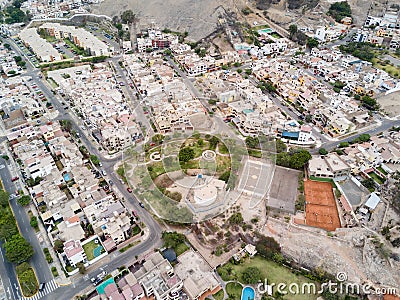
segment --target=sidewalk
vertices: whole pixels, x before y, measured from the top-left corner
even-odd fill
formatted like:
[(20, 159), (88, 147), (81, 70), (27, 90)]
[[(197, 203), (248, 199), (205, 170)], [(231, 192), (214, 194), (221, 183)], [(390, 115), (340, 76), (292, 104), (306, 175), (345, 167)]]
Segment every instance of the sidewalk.
[(36, 235), (41, 245), (41, 241), (43, 241), (48, 249), (53, 259), (53, 262), (49, 264), (49, 268), (56, 267), (58, 275), (55, 279), (56, 283), (62, 286), (68, 285), (71, 284), (71, 280), (68, 279), (65, 274), (64, 271), (63, 267), (62, 267), (57, 254), (54, 250), (50, 240), (42, 222), (39, 220), (39, 216), (36, 208), (34, 204), (32, 202), (27, 208), (26, 210), (30, 210), (32, 213), (32, 215), (36, 216), (38, 219), (39, 232)]

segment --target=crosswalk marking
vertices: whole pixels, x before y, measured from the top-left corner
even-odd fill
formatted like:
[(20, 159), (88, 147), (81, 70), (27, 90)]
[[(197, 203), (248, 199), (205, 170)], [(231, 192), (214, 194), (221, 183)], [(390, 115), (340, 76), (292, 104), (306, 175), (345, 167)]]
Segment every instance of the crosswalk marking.
[(57, 289), (59, 286), (55, 281), (54, 279), (49, 282), (46, 283), (45, 286), (44, 290), (39, 292), (33, 296), (31, 297), (24, 297), (21, 299), (26, 300), (37, 300)]

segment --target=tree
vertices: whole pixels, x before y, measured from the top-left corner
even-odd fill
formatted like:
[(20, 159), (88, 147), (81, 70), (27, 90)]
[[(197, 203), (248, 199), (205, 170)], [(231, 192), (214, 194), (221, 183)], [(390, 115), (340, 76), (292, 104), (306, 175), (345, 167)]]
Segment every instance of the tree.
[(17, 199), (18, 204), (20, 204), (22, 206), (27, 206), (31, 201), (31, 197), (28, 195), (25, 195), (21, 196), (21, 197)]
[(163, 141), (165, 137), (163, 137), (165, 136), (161, 134), (157, 134), (153, 136), (152, 137), (152, 142), (156, 143), (157, 144), (161, 144)]
[(54, 251), (56, 251), (58, 253), (62, 253), (64, 249), (64, 245), (62, 241), (58, 239), (54, 241), (54, 245), (53, 247)]
[(164, 247), (169, 248), (177, 248), (180, 244), (185, 243), (186, 239), (185, 235), (177, 232), (163, 232), (162, 235), (163, 243)]
[(293, 24), (292, 23), (289, 27), (290, 39), (292, 39), (296, 33), (297, 33), (298, 29), (297, 25)]
[(350, 145), (349, 142), (343, 142), (339, 143), (339, 146), (337, 147), (341, 148), (345, 148), (349, 146)]
[(349, 53), (363, 60), (369, 61), (371, 62), (375, 56), (375, 51), (374, 53), (373, 49), (376, 46), (370, 43), (365, 43), (351, 42), (339, 46), (339, 48), (342, 52)]
[(80, 262), (75, 265), (78, 267), (79, 271), (80, 274), (84, 274), (86, 270), (84, 264), (81, 262)]
[(213, 136), (209, 139), (210, 149), (214, 149), (212, 150), (216, 149), (217, 146), (219, 142), (219, 139), (215, 136)]
[(121, 21), (126, 24), (130, 24), (133, 23), (136, 17), (132, 10), (125, 10), (121, 15)]
[(225, 181), (227, 183), (230, 177), (231, 173), (230, 171), (226, 171), (219, 176), (219, 180)]
[(375, 189), (375, 183), (374, 179), (370, 178), (368, 178), (363, 180), (362, 180), (361, 184), (369, 190), (371, 190)]
[(256, 249), (260, 255), (268, 259), (272, 259), (274, 255), (274, 254), (279, 253), (281, 252), (281, 248), (278, 242), (272, 237), (260, 235), (257, 243), (256, 244)]
[(25, 67), (26, 63), (26, 61), (20, 61), (16, 63), (18, 64), (17, 65), (21, 67)]
[(347, 1), (343, 1), (341, 2), (336, 2), (332, 4), (331, 5), (328, 11), (328, 14), (332, 16), (338, 22), (339, 22), (345, 17), (351, 17), (351, 8)]
[(379, 109), (379, 106), (376, 100), (371, 97), (367, 95), (366, 95), (361, 98), (362, 107), (363, 106), (370, 110), (375, 110)]
[(361, 134), (361, 135), (351, 141), (351, 143), (362, 143), (366, 142), (370, 140), (370, 135), (368, 134)]
[(256, 267), (249, 267), (245, 269), (242, 274), (242, 279), (243, 283), (248, 284), (255, 284), (260, 280), (261, 280), (262, 275), (260, 269)]
[(275, 93), (277, 89), (276, 88), (272, 83), (268, 82), (267, 83), (266, 81), (265, 86), (268, 92), (273, 93)]
[(38, 221), (36, 216), (32, 216), (30, 220), (30, 223), (31, 227), (36, 228), (38, 228)]
[(65, 131), (70, 132), (72, 128), (72, 121), (70, 120), (60, 120), (60, 123), (62, 127)]
[(100, 162), (99, 158), (95, 155), (90, 155), (90, 159), (93, 164), (97, 166), (99, 166)]
[(9, 193), (6, 192), (2, 190), (0, 190), (0, 206), (4, 208), (4, 207), (8, 207), (9, 205)]
[(192, 148), (188, 147), (183, 147), (179, 152), (179, 161), (182, 162), (187, 162), (194, 158), (195, 154), (194, 150)]
[(243, 223), (243, 218), (240, 212), (239, 212), (237, 213), (236, 213), (230, 216), (229, 220), (228, 218), (229, 223), (233, 225), (237, 225)]
[(17, 234), (8, 239), (4, 245), (5, 251), (5, 255), (7, 259), (8, 260), (13, 263), (19, 264), (23, 262), (27, 261), (33, 256), (34, 252), (33, 248), (32, 247), (20, 234)]
[(287, 151), (287, 147), (285, 143), (282, 140), (278, 139), (280, 140), (276, 140), (276, 152), (279, 153), (285, 152)]
[(299, 169), (303, 168), (306, 163), (311, 159), (311, 155), (307, 150), (303, 149), (291, 149), (289, 153), (287, 152), (278, 153), (276, 160), (277, 165), (290, 168)]
[(328, 152), (325, 148), (320, 148), (319, 151), (320, 156), (321, 155), (325, 155), (329, 153)]
[(313, 48), (318, 47), (319, 43), (317, 39), (313, 38), (308, 38), (307, 41), (306, 45), (307, 45), (310, 50)]
[(257, 137), (253, 137), (249, 136), (247, 138), (246, 136), (245, 142), (247, 147), (250, 148), (259, 148), (259, 139)]
[(303, 149), (298, 150), (296, 149), (292, 152), (291, 157), (291, 167), (295, 169), (299, 169), (303, 168), (306, 163), (313, 157), (311, 155), (307, 150)]

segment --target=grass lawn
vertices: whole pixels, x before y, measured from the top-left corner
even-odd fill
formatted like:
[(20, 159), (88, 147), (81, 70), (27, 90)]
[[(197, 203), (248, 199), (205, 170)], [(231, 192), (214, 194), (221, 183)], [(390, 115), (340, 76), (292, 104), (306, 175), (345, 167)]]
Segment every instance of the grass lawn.
[(252, 27), (253, 30), (259, 30), (267, 28), (269, 28), (271, 27), (267, 24), (263, 25), (260, 25)]
[(199, 166), (199, 160), (191, 160), (191, 161), (184, 163), (186, 162), (181, 162), (181, 168), (185, 170), (186, 169), (197, 169), (201, 168)]
[(215, 294), (213, 296), (215, 300), (223, 300), (224, 298), (224, 292), (222, 289)]
[(64, 41), (71, 49), (75, 51), (77, 55), (88, 56), (89, 56), (87, 52), (81, 48), (78, 47), (72, 42), (68, 39), (66, 39), (68, 38), (64, 39)]
[(217, 172), (222, 174), (223, 173), (228, 170), (231, 166), (231, 160), (230, 156), (223, 156), (217, 155), (216, 159), (217, 167)]
[(131, 243), (124, 247), (119, 250), (119, 252), (123, 253), (124, 252), (131, 248), (140, 243), (140, 241), (133, 241), (135, 242)]
[(165, 169), (163, 163), (164, 162), (154, 162), (148, 165), (148, 170), (151, 177), (153, 179), (159, 176), (160, 175), (165, 173)]
[(228, 295), (230, 298), (239, 300), (241, 297), (242, 290), (242, 286), (240, 284), (236, 283), (228, 283), (226, 286), (226, 290)]
[[(272, 261), (267, 260), (259, 256), (256, 256), (250, 260), (246, 259), (241, 265), (236, 265), (228, 263), (223, 266), (216, 269), (224, 281), (233, 280), (236, 276), (240, 282), (243, 271), (249, 267), (257, 267), (261, 272), (263, 278), (267, 278), (269, 283), (285, 283), (288, 285), (291, 283), (296, 283), (300, 285), (307, 282), (313, 282), (303, 276), (294, 274), (290, 270), (285, 267), (278, 264)], [(309, 295), (303, 295), (299, 294), (297, 295), (288, 295), (283, 299), (298, 300), (303, 300), (316, 299), (316, 297)], [(236, 299), (240, 299), (240, 295)], [(228, 294), (230, 292), (227, 290)]]
[(132, 228), (132, 232), (131, 236), (134, 236), (140, 233), (141, 231), (140, 227), (137, 225), (136, 226)]
[(382, 174), (387, 175), (388, 175), (388, 171), (387, 173), (382, 167), (378, 167), (377, 170), (379, 170)]
[(185, 243), (182, 243), (176, 246), (174, 250), (175, 250), (177, 256), (181, 255), (183, 253), (189, 249), (189, 245), (188, 247)]
[(222, 142), (220, 142), (218, 146), (218, 149), (221, 154), (229, 154), (229, 150), (226, 145)]
[(381, 185), (382, 184), (384, 183), (384, 179), (379, 176), (374, 172), (371, 172), (367, 174), (369, 175), (369, 176), (374, 179), (377, 183)]
[(384, 61), (379, 58), (375, 57), (372, 61), (374, 67), (381, 69), (385, 71), (390, 75), (396, 78), (400, 78), (400, 67), (389, 65), (391, 64), (388, 64)]
[(38, 290), (38, 281), (35, 274), (33, 269), (32, 268), (28, 263), (24, 262), (16, 267), (16, 271), (18, 280), (22, 291), (22, 293), (25, 297), (29, 297), (35, 295)]
[[(100, 246), (101, 246), (100, 241), (99, 243), (95, 243), (95, 240), (97, 239), (95, 239), (82, 246), (86, 254), (88, 261), (90, 261), (94, 259), (95, 257), (93, 250)], [(104, 247), (102, 251), (101, 253), (104, 253)]]
[(257, 158), (261, 158), (262, 156), (262, 152), (260, 150), (248, 149), (248, 153), (250, 157), (251, 156)]
[(271, 36), (275, 38), (279, 39), (282, 37), (280, 35), (276, 33), (272, 33)]

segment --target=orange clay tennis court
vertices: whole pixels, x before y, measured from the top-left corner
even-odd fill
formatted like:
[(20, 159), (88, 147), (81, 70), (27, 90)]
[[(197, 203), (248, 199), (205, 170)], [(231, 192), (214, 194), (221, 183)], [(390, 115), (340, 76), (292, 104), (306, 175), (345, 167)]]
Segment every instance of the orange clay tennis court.
[(329, 182), (324, 182), (312, 181), (308, 180), (304, 182), (304, 188), (306, 200), (306, 224), (310, 226), (317, 227), (330, 231), (334, 231), (336, 228), (340, 228), (340, 222), (332, 188), (332, 184)]

